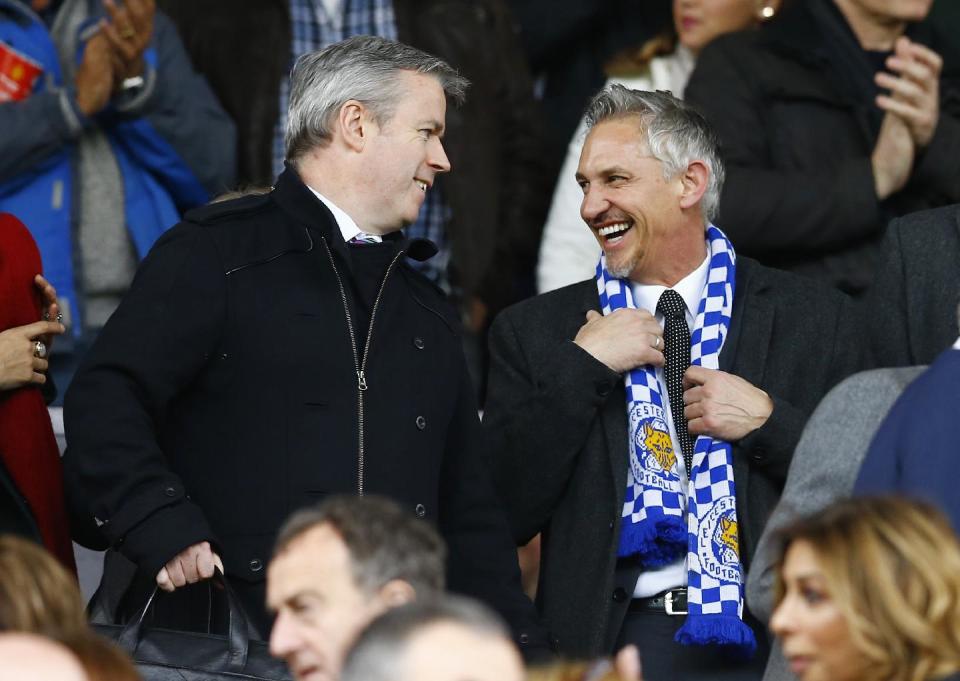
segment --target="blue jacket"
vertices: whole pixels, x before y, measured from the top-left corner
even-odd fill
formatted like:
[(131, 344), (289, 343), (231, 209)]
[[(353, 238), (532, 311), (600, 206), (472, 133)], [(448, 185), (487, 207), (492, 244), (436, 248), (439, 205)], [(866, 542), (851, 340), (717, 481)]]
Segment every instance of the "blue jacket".
[(957, 456), (960, 446), (960, 351), (952, 348), (942, 353), (927, 370), (911, 383), (892, 407), (873, 439), (854, 487), (854, 494), (897, 493), (920, 498), (937, 505), (947, 514), (956, 529), (960, 532), (960, 495), (957, 490)]
[[(72, 244), (76, 236), (78, 210), (75, 183), (77, 141), (86, 128), (97, 125), (106, 135), (122, 176), (126, 224), (138, 255), (142, 258), (161, 234), (178, 220), (181, 212), (208, 201), (212, 193), (225, 190), (233, 180), (236, 139), (233, 125), (201, 77), (194, 73), (172, 24), (158, 12), (152, 44), (146, 52), (145, 88), (131, 96), (117, 95), (105, 110), (88, 119), (78, 109), (73, 89), (63, 78), (57, 48), (46, 25), (26, 4), (13, 0), (0, 0), (0, 41), (37, 62), (44, 69), (28, 99), (0, 104), (0, 210), (15, 214), (29, 227), (40, 249), (46, 275), (71, 310), (74, 332), (80, 333), (79, 281)], [(88, 26), (104, 14), (98, 0), (73, 0), (87, 4)], [(77, 58), (79, 63), (85, 42), (78, 36)]]

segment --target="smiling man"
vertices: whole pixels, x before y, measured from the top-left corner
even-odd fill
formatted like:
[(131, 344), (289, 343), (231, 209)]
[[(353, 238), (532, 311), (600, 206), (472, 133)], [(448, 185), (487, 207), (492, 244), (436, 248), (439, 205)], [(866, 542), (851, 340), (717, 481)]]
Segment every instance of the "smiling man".
[(172, 627), (207, 623), (208, 586), (196, 586), (219, 562), (264, 636), (270, 627), (265, 607), (264, 571), (276, 530), (290, 512), (330, 493), (379, 494), (394, 499), (408, 512), (436, 524), (450, 548), (449, 587), (485, 599), (504, 614), (530, 648), (546, 640), (536, 634), (534, 606), (521, 593), (515, 551), (481, 457), (476, 454), (480, 426), (461, 348), (456, 315), (440, 291), (406, 263), (435, 253), (429, 241), (405, 240), (400, 229), (414, 221), (437, 175), (451, 170), (442, 142), (447, 99), (460, 100), (468, 83), (444, 62), (409, 46), (375, 37), (357, 37), (300, 57), (292, 73), (287, 135), (287, 167), (270, 193), (216, 204), (189, 214), (157, 244), (139, 271), (133, 289), (105, 329), (67, 398), (68, 467), (74, 474), (73, 496), (85, 503), (117, 550), (137, 565), (137, 583), (125, 602), (135, 608), (154, 584), (175, 594), (163, 600), (159, 614)]
[(589, 127), (576, 176), (584, 194), (580, 214), (603, 250), (595, 278), (532, 299), (507, 310), (494, 324), (491, 339), (492, 364), (484, 426), (495, 475), (518, 545), (542, 532), (542, 563), (537, 602), (563, 653), (579, 656), (608, 654), (628, 643), (639, 645), (646, 680), (760, 678), (766, 652), (765, 636), (743, 605), (743, 577), (766, 517), (779, 495), (792, 453), (807, 417), (827, 389), (859, 366), (851, 302), (837, 291), (738, 257), (722, 231), (712, 224), (724, 176), (715, 136), (701, 115), (667, 93), (640, 92), (613, 85), (597, 94), (586, 112)]

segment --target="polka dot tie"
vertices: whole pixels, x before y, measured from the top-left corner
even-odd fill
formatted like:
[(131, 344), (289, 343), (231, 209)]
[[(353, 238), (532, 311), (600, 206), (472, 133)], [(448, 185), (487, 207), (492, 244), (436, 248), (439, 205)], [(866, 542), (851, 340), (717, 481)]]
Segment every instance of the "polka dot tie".
[(690, 365), (690, 354), (691, 338), (685, 315), (686, 307), (682, 298), (675, 290), (667, 289), (662, 294), (657, 305), (657, 311), (663, 315), (665, 320), (664, 339), (664, 350), (665, 362), (664, 373), (674, 425), (686, 468), (688, 479), (691, 474), (694, 442), (688, 430), (684, 410), (682, 378), (686, 370)]

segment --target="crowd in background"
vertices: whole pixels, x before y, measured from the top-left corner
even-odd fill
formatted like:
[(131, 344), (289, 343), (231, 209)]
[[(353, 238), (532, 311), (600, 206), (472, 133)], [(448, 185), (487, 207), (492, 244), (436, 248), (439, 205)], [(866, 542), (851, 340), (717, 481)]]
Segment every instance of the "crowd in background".
[[(759, 385), (771, 406), (759, 428), (677, 431), (712, 382), (687, 379), (675, 394), (661, 367), (647, 373), (663, 386), (664, 438), (730, 440), (738, 489), (733, 515), (740, 619), (756, 633), (754, 665), (735, 668), (730, 679), (931, 681), (960, 678), (960, 507), (955, 492), (960, 332), (960, 11), (952, 0), (279, 0), (251, 3), (166, 0), (0, 0), (0, 661), (0, 679), (137, 679), (171, 660), (146, 659), (125, 624), (139, 619), (187, 631), (207, 614), (206, 628), (233, 640), (231, 607), (244, 611), (251, 673), (273, 679), (626, 681), (706, 678), (692, 665), (671, 676), (654, 659), (652, 632), (630, 619), (637, 607), (672, 612), (661, 596), (692, 589), (682, 555), (646, 571), (617, 551), (618, 524), (596, 500), (609, 476), (607, 396), (626, 382), (629, 412), (636, 363), (615, 364), (583, 335), (601, 315), (616, 315), (608, 269), (619, 228), (661, 239), (657, 223), (621, 226), (596, 206), (598, 134), (642, 105), (622, 91), (669, 91), (679, 100), (643, 99), (648, 150), (658, 162), (717, 144), (718, 157), (697, 212), (710, 238), (736, 247), (740, 313), (734, 312), (735, 365), (717, 348), (719, 367), (745, 379), (737, 400)], [(290, 133), (313, 123), (312, 78), (291, 71), (299, 58), (358, 36), (398, 41), (437, 58), (446, 112), (425, 124), (431, 177), (416, 176), (425, 193), (404, 229), (403, 279), (413, 302), (390, 307), (392, 370), (376, 364), (375, 319), (393, 267), (391, 238), (358, 229), (360, 247), (311, 177), (370, 177), (369, 195), (387, 194), (391, 162), (325, 170), (314, 150), (338, 145)], [(271, 281), (259, 266), (291, 254), (330, 259), (349, 327), (360, 405), (359, 498), (300, 463), (282, 468), (259, 456), (280, 436), (354, 450), (336, 430), (357, 405), (325, 383), (331, 318), (312, 301), (270, 299), (297, 288), (299, 270)], [(235, 236), (280, 206), (307, 224), (321, 218), (306, 188), (329, 209), (345, 240), (299, 242), (278, 233), (240, 243)], [(370, 452), (394, 452), (364, 497), (364, 419), (395, 415), (366, 440)], [(658, 326), (647, 326), (662, 368), (670, 314), (655, 302)], [(242, 303), (215, 276), (250, 275)], [(213, 248), (176, 225), (184, 219), (212, 234)], [(515, 545), (529, 602), (512, 586)], [(367, 378), (392, 383), (387, 401), (367, 389)], [(244, 463), (199, 455), (222, 445)], [(291, 412), (302, 407), (314, 425), (297, 429)], [(617, 170), (604, 169), (603, 183), (617, 191)], [(103, 570), (106, 576), (87, 613), (83, 608)], [(688, 124), (703, 133), (692, 141), (677, 135)], [(282, 378), (290, 395), (262, 387)], [(137, 364), (154, 351), (167, 363)]]

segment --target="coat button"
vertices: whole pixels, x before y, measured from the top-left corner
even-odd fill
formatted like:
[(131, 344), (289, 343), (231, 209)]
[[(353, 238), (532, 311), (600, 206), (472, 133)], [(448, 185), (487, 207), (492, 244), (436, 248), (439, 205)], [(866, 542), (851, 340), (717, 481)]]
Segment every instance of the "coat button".
[(176, 489), (172, 487), (169, 487), (164, 490), (164, 494), (168, 497), (173, 497), (177, 495)]
[(421, 518), (425, 517), (426, 513), (426, 507), (422, 504), (417, 504), (415, 508), (415, 513), (417, 517)]
[(413, 344), (416, 349), (420, 350), (424, 349), (425, 345), (424, 340), (420, 337), (415, 337), (413, 340)]
[(422, 416), (417, 416), (415, 423), (417, 428), (421, 431), (425, 429), (427, 424), (426, 419)]
[(615, 602), (620, 603), (625, 601), (627, 597), (626, 591), (621, 587), (617, 587), (613, 592), (612, 597)]
[(519, 636), (519, 643), (522, 644), (527, 644), (529, 641), (529, 635), (526, 633), (521, 633)]
[(762, 449), (758, 448), (754, 450), (751, 456), (751, 460), (755, 463), (760, 464), (764, 463), (766, 460), (766, 452)]
[(608, 396), (612, 389), (612, 387), (609, 381), (599, 381), (596, 385), (596, 391), (599, 396), (604, 397)]
[(608, 525), (608, 529), (613, 530), (614, 528), (614, 522), (612, 521), (610, 521)]
[(249, 561), (249, 569), (253, 572), (260, 572), (263, 568), (263, 564), (260, 558), (254, 558)]

